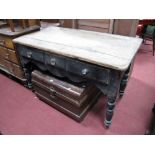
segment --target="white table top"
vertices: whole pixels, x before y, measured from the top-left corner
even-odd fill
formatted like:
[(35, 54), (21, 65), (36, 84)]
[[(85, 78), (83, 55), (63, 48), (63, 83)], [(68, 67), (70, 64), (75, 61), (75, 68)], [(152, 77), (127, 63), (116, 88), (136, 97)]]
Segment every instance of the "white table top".
[(53, 53), (81, 60), (94, 64), (119, 70), (126, 70), (130, 64), (138, 50), (141, 44), (142, 40), (143, 39), (137, 38), (129, 37), (104, 33), (95, 32), (75, 29), (62, 28), (58, 27), (50, 27), (43, 29), (40, 31), (30, 34), (22, 36), (13, 40), (16, 43), (33, 47)]

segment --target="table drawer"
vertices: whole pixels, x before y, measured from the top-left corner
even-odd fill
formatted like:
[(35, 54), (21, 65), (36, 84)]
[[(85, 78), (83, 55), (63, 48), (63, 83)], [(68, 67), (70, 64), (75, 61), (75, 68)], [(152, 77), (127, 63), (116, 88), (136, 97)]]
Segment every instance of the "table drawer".
[(0, 46), (0, 56), (3, 57), (3, 58), (8, 60), (17, 64), (19, 64), (19, 62), (16, 55), (16, 52), (12, 50), (8, 49), (5, 48)]
[(23, 46), (25, 47), (21, 46), (18, 50), (19, 50), (21, 56), (25, 57), (29, 59), (35, 60), (40, 62), (44, 62), (44, 60), (43, 55), (44, 57), (43, 52), (42, 54), (39, 50), (35, 49), (32, 49), (28, 47)]
[(14, 45), (12, 41), (12, 38), (7, 37), (0, 35), (0, 45), (11, 49), (14, 49)]
[(67, 60), (66, 69), (67, 71), (72, 73), (77, 74), (83, 77), (88, 78), (93, 80), (97, 80), (102, 82), (106, 84), (109, 84), (109, 78), (110, 70), (107, 69), (102, 67), (102, 68), (98, 66), (94, 65), (93, 65), (86, 63), (76, 60), (71, 60), (71, 58), (68, 62)]
[(65, 70), (66, 68), (66, 59), (63, 57), (55, 55), (51, 54), (53, 55), (46, 54), (45, 57), (45, 64), (55, 67), (60, 68)]

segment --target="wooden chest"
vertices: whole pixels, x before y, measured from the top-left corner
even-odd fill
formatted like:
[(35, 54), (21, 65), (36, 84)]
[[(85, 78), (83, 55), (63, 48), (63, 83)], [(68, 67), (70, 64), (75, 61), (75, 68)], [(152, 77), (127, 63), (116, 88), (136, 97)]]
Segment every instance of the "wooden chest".
[(87, 113), (90, 108), (95, 102), (99, 96), (100, 94), (100, 92), (96, 87), (92, 86), (88, 86), (85, 88), (79, 87), (67, 82), (60, 80), (48, 75), (42, 73), (36, 70), (32, 72), (32, 80), (33, 88), (36, 94), (40, 99), (44, 101), (48, 104), (54, 107), (60, 111), (66, 114), (71, 117), (77, 121), (81, 121)]

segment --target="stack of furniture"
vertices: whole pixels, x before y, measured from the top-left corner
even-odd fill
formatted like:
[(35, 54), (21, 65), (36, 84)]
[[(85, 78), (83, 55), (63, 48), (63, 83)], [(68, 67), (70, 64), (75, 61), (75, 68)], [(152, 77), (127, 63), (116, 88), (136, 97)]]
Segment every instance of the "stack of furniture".
[(13, 39), (25, 34), (31, 33), (32, 32), (37, 31), (40, 29), (39, 22), (38, 20), (6, 20), (0, 22), (4, 24), (2, 25), (1, 23), (0, 32), (0, 70), (1, 70), (10, 75), (18, 79), (23, 82), (27, 81), (26, 80), (24, 74), (24, 73), (20, 64), (20, 62), (14, 46)]
[(42, 100), (55, 108), (71, 117), (77, 121), (81, 121), (85, 117), (89, 110), (98, 98), (100, 94), (100, 93), (99, 89), (98, 89), (92, 85), (88, 86), (78, 86), (70, 82), (64, 81), (62, 79), (58, 79), (58, 77), (54, 77), (50, 75), (41, 72), (35, 69), (32, 73), (32, 79), (33, 89), (36, 94), (38, 98)]

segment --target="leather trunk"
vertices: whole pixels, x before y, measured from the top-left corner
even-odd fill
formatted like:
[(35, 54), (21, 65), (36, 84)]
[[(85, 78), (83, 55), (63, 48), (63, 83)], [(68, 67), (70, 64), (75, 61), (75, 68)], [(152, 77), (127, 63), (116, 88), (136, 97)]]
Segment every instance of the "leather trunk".
[(88, 112), (90, 108), (95, 103), (101, 92), (94, 86), (88, 86), (84, 88), (83, 88), (61, 80), (51, 76), (44, 74), (39, 71), (36, 70), (32, 72), (32, 80), (33, 88), (37, 96), (42, 100), (48, 104), (52, 106), (58, 110), (66, 114), (71, 117), (77, 121), (81, 121)]

